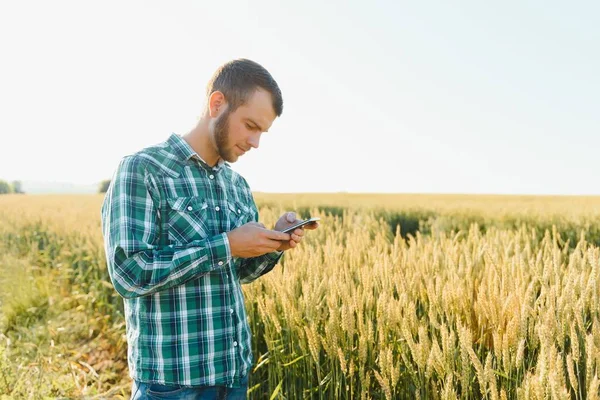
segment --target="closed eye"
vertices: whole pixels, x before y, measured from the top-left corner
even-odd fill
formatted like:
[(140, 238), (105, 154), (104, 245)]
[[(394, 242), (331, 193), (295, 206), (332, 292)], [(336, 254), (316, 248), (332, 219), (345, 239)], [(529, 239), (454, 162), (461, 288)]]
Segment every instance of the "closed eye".
[(269, 131), (264, 129), (260, 126), (254, 121), (248, 118), (244, 121), (245, 125), (248, 129), (253, 130), (259, 132), (265, 132)]

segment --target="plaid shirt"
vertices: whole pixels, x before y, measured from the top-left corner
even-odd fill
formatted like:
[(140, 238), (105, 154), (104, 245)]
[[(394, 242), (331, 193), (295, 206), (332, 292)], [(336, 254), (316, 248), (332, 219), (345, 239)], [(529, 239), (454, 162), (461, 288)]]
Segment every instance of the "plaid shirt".
[(243, 259), (232, 257), (226, 232), (252, 221), (258, 221), (258, 211), (246, 180), (235, 172), (221, 159), (216, 167), (209, 167), (180, 136), (173, 134), (165, 142), (142, 150), (121, 160), (104, 199), (101, 212), (103, 233), (109, 274), (116, 291), (124, 298), (130, 376), (137, 381), (188, 386), (221, 385), (236, 388), (252, 366), (251, 336), (240, 283), (249, 283), (271, 270), (283, 254), (276, 252), (253, 258)]

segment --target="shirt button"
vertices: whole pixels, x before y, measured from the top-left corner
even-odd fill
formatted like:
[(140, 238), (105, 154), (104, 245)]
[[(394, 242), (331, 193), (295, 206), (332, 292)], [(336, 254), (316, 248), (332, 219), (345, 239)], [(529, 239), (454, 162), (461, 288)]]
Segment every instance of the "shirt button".
[(234, 347), (237, 347), (238, 343), (237, 341), (234, 341), (233, 344)]
[(219, 261), (218, 264), (220, 266), (224, 265), (223, 264), (223, 261)]
[(216, 211), (220, 211), (220, 207), (218, 206), (216, 206), (215, 209)]
[(193, 207), (191, 206), (189, 206), (187, 207), (188, 211), (192, 211), (193, 209)]
[(230, 313), (233, 314), (234, 312), (234, 310), (232, 309), (230, 309)]
[(211, 174), (209, 177), (210, 179), (214, 179), (214, 175)]
[(241, 210), (239, 209), (237, 210), (238, 214), (241, 213)]

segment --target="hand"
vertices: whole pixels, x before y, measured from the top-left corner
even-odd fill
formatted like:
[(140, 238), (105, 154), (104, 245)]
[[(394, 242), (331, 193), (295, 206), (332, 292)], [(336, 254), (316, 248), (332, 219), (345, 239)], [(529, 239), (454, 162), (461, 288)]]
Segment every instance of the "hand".
[(264, 225), (256, 222), (250, 222), (239, 227), (227, 233), (230, 245), (231, 256), (243, 258), (249, 258), (258, 256), (276, 251), (281, 245), (281, 241), (289, 241), (291, 238), (290, 234), (271, 230), (265, 229)]
[[(295, 229), (291, 234), (291, 240), (285, 242), (281, 244), (277, 251), (284, 251), (295, 247), (299, 244), (302, 239), (304, 235), (304, 229), (314, 230), (318, 228), (319, 224), (315, 222), (300, 228)], [(296, 219), (296, 214), (293, 212), (285, 212), (279, 219), (275, 225), (274, 230), (281, 231), (294, 224), (301, 221)]]

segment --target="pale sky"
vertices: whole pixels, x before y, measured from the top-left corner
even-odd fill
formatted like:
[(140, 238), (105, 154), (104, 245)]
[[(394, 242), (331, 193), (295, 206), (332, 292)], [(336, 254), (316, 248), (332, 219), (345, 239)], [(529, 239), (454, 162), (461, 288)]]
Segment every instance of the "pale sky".
[(0, 179), (96, 183), (111, 176), (121, 157), (166, 139), (172, 132), (183, 134), (194, 126), (203, 106), (205, 83), (219, 65), (233, 58), (251, 58), (266, 67), (278, 82), (284, 97), (284, 113), (262, 137), (260, 149), (249, 152), (231, 167), (246, 177), (254, 191), (281, 192), (378, 192), (550, 194), (599, 194), (600, 110), (600, 2), (550, 1), (461, 1), (457, 2), (311, 1), (22, 1), (0, 1)]

